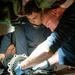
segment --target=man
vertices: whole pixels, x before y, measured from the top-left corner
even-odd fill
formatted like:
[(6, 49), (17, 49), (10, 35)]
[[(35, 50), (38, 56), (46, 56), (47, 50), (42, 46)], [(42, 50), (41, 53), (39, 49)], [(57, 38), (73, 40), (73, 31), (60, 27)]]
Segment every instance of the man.
[[(60, 60), (60, 64), (64, 64), (68, 65), (75, 66), (74, 64), (75, 58), (75, 51), (73, 50), (75, 50), (74, 46), (75, 48), (74, 43), (75, 43), (74, 40), (75, 42), (74, 36), (75, 38), (75, 29), (74, 31), (75, 27), (74, 25), (75, 23), (75, 10), (74, 6), (75, 8), (75, 3), (73, 3), (73, 2), (69, 4), (68, 8), (67, 8), (62, 5), (60, 5), (60, 3), (62, 4), (63, 2), (63, 0), (57, 1), (57, 0), (54, 2), (55, 4), (50, 6), (53, 6), (50, 11), (47, 13), (47, 12), (43, 15), (42, 20), (43, 24), (47, 27), (50, 27), (50, 29), (54, 30), (50, 36), (48, 37), (46, 41), (45, 41), (36, 48), (29, 57), (25, 60), (15, 69), (16, 73), (18, 72), (18, 69), (20, 74), (22, 72), (23, 74), (23, 70), (25, 73), (25, 69), (26, 69), (33, 66), (38, 64), (49, 58), (59, 49), (59, 53), (60, 52), (58, 55), (60, 56), (59, 60), (60, 58), (59, 62)], [(53, 24), (54, 27), (52, 28), (51, 29), (50, 24)], [(39, 54), (36, 55), (36, 53), (38, 53), (39, 51)], [(51, 0), (48, 2), (53, 1)], [(64, 2), (67, 1), (65, 0), (64, 0)], [(68, 1), (69, 1), (71, 0), (66, 0)], [(56, 4), (57, 2), (59, 4)], [(56, 16), (55, 17), (55, 18), (52, 17)], [(55, 25), (59, 24), (58, 25), (58, 26)], [(62, 49), (59, 48), (61, 47)], [(50, 19), (51, 18), (53, 19)], [(61, 58), (63, 59), (60, 59)], [(50, 63), (50, 60), (49, 61)]]
[[(27, 16), (26, 15), (27, 18), (30, 19), (28, 18), (30, 16), (31, 16), (35, 18), (33, 19), (38, 22), (33, 23), (29, 20), (31, 23), (32, 23), (32, 24), (25, 22), (23, 23), (25, 24), (19, 25), (21, 27), (16, 27), (16, 29), (12, 36), (14, 37), (11, 39), (11, 34), (9, 34), (5, 35), (2, 41), (3, 41), (5, 42), (2, 42), (1, 51), (0, 49), (1, 53), (5, 53), (6, 49), (7, 46), (8, 47), (11, 43), (12, 42), (10, 41), (14, 40), (12, 43), (15, 44), (16, 49), (16, 53), (19, 54), (24, 54), (25, 53), (28, 57), (34, 49), (42, 42), (50, 35), (51, 31), (47, 28), (41, 24), (40, 25), (41, 20), (40, 22), (41, 11), (42, 9), (37, 7), (36, 5), (33, 6), (29, 8), (33, 8), (33, 7), (36, 9), (31, 9), (31, 11), (29, 11), (29, 13), (33, 13), (34, 14), (30, 14), (30, 15), (27, 13), (29, 16), (27, 17)], [(7, 42), (4, 41), (5, 39)], [(5, 48), (4, 45), (6, 46)], [(36, 10), (37, 8), (37, 12)]]
[[(25, 43), (28, 44), (25, 48), (26, 48), (26, 49), (24, 49), (25, 50), (27, 49), (27, 52), (28, 53), (27, 56), (29, 56), (31, 53), (37, 46), (38, 45), (44, 40), (51, 34), (51, 31), (43, 26), (41, 22), (41, 11), (43, 10), (40, 8), (38, 8), (34, 1), (30, 1), (26, 3), (26, 5), (25, 5), (25, 15), (29, 21), (30, 21), (31, 25), (28, 25), (27, 24), (24, 26), (23, 25), (19, 25), (22, 26), (22, 27), (25, 33), (25, 37), (27, 38), (25, 40), (27, 40)], [(53, 68), (53, 67), (49, 67), (49, 69)], [(19, 52), (20, 50), (18, 49), (19, 51), (16, 51)], [(25, 52), (25, 54), (27, 53)], [(22, 43), (25, 44), (23, 43), (24, 41)], [(15, 44), (18, 45), (18, 44)], [(18, 40), (18, 39), (17, 39)], [(27, 39), (28, 39), (28, 40)], [(21, 40), (22, 41), (22, 40)], [(20, 45), (19, 45), (20, 46)]]

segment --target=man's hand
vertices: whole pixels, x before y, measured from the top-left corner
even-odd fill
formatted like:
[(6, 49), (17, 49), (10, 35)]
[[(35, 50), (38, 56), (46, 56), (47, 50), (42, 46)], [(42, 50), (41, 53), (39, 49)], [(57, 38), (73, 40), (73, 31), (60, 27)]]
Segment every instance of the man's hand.
[(0, 61), (3, 62), (5, 57), (5, 54), (0, 54)]
[(37, 69), (44, 70), (48, 70), (52, 71), (52, 70), (56, 69), (56, 65), (50, 65), (49, 61), (47, 60), (43, 62), (35, 66), (34, 65), (32, 69), (35, 70), (39, 70)]
[(48, 61), (48, 60), (45, 61), (37, 65), (32, 68), (34, 70), (41, 69), (45, 69), (49, 67), (50, 65)]
[(25, 70), (21, 70), (21, 68), (19, 64), (15, 69), (15, 74), (17, 75), (21, 75), (21, 74), (25, 73)]

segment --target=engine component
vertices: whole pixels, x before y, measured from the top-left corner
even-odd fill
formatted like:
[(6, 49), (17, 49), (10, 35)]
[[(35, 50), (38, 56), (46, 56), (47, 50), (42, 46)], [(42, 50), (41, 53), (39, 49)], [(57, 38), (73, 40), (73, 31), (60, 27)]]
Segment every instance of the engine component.
[[(12, 58), (8, 64), (8, 71), (10, 74), (11, 75), (15, 75), (14, 69), (24, 60), (28, 57), (24, 54), (20, 55), (16, 55), (16, 53)], [(42, 70), (40, 69), (34, 70), (31, 68), (27, 68), (29, 69), (26, 69), (25, 73), (22, 75), (55, 75), (55, 71), (47, 70)]]
[(4, 67), (7, 68), (8, 66), (9, 61), (12, 59), (13, 55), (9, 55), (7, 56), (6, 56), (3, 62)]
[(8, 71), (10, 74), (11, 75), (15, 75), (14, 68), (16, 68), (21, 62), (27, 58), (28, 57), (24, 54), (20, 55), (17, 55), (15, 54), (8, 64)]

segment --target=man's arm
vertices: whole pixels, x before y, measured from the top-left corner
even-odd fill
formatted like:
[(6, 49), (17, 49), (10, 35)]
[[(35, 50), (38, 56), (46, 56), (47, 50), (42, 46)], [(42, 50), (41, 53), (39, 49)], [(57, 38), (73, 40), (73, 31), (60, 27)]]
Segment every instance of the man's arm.
[(5, 35), (4, 36), (1, 42), (0, 53), (5, 53), (9, 46), (10, 46), (11, 42), (11, 33)]
[(5, 56), (5, 54), (1, 54), (0, 52), (0, 61), (3, 63)]
[[(42, 58), (41, 55), (39, 56), (40, 57), (40, 59), (38, 58), (38, 56), (36, 58), (35, 57), (32, 57), (33, 56), (33, 54), (31, 56), (29, 56), (27, 60), (25, 60), (21, 63), (21, 69), (25, 69), (25, 68), (32, 67), (32, 66), (36, 65), (42, 62), (44, 60), (45, 60), (44, 57)], [(58, 59), (58, 52), (57, 52), (51, 57), (48, 60), (49, 61), (50, 65), (53, 65), (59, 62), (59, 59)], [(48, 56), (48, 55), (51, 56), (50, 52), (47, 53), (47, 52), (43, 52), (43, 54), (42, 55), (45, 56), (46, 59), (48, 58), (46, 56)], [(35, 60), (34, 62), (33, 60)], [(25, 64), (27, 64), (26, 66)], [(30, 59), (32, 59), (30, 60)], [(25, 67), (24, 66), (25, 65)], [(33, 52), (34, 53), (34, 52)], [(45, 54), (44, 54), (45, 53)], [(24, 63), (25, 63), (25, 64)], [(40, 67), (40, 66), (39, 67)]]
[[(54, 64), (58, 62), (58, 60), (54, 61), (54, 63), (53, 62), (52, 58), (55, 58), (56, 59), (57, 58), (58, 59), (58, 54), (56, 52), (55, 55), (53, 57), (51, 57), (54, 54), (49, 50), (49, 46), (46, 44), (46, 42), (44, 42), (37, 47), (28, 58), (23, 61), (23, 62), (22, 61), (20, 65), (17, 66), (15, 69), (16, 74), (20, 74), (20, 75), (24, 73), (26, 71), (26, 69), (37, 65), (38, 64), (42, 63), (44, 61), (50, 58), (51, 57), (51, 61), (49, 60), (50, 63), (51, 63), (52, 66)], [(52, 63), (51, 62), (52, 61)], [(53, 64), (52, 63), (53, 63)]]
[(23, 61), (20, 65), (22, 70), (26, 69), (33, 66), (38, 64), (44, 61), (45, 60), (46, 60), (52, 56), (52, 54), (49, 49), (47, 45), (43, 42), (43, 43), (38, 46), (27, 59)]

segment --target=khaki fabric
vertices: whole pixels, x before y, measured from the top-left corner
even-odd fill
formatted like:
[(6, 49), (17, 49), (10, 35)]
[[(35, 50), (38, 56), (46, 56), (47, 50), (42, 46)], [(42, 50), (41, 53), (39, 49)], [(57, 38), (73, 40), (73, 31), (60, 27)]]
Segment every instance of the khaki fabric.
[(75, 0), (72, 1), (75, 2)]
[(68, 8), (73, 2), (73, 0), (66, 0), (66, 2), (60, 5), (63, 6), (61, 7)]

